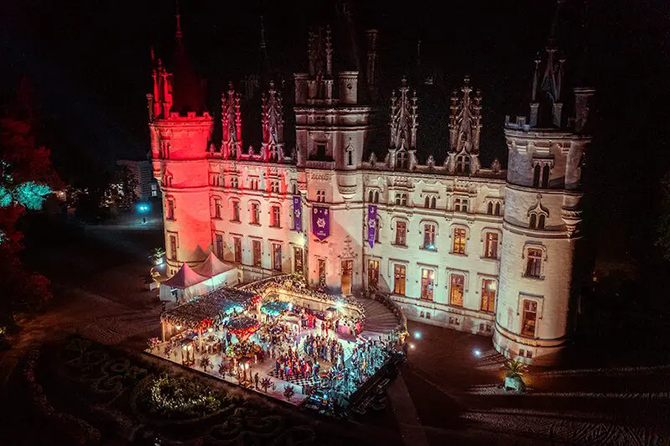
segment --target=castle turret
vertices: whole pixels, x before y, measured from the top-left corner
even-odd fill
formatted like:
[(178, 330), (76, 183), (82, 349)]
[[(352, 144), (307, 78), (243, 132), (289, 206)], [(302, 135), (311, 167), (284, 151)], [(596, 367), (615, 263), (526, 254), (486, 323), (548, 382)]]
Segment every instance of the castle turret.
[[(562, 74), (563, 60), (556, 57), (557, 51), (551, 38), (545, 57), (535, 60), (530, 108), (530, 120), (519, 116), (515, 123), (507, 119), (504, 131), (509, 152), (500, 272), (499, 297), (493, 341), (496, 349), (507, 357), (518, 357), (537, 365), (551, 365), (558, 361), (566, 346), (574, 327), (574, 319), (582, 281), (582, 272), (575, 261), (582, 244), (582, 208), (581, 167), (584, 154), (591, 140), (585, 132), (588, 127), (588, 102), (595, 90), (582, 87), (575, 89), (576, 119), (565, 119), (563, 112), (564, 95)], [(540, 82), (539, 72), (544, 73)]]
[(156, 62), (153, 72), (153, 93), (148, 95), (149, 118), (154, 176), (162, 189), (166, 252), (168, 261), (168, 274), (174, 274), (184, 262), (194, 265), (203, 261), (211, 244), (210, 218), (209, 213), (207, 153), (210, 145), (213, 119), (205, 109), (204, 85), (194, 72), (182, 42), (181, 17), (177, 12), (176, 41), (176, 51), (174, 61), (174, 73), (169, 73), (160, 60)]

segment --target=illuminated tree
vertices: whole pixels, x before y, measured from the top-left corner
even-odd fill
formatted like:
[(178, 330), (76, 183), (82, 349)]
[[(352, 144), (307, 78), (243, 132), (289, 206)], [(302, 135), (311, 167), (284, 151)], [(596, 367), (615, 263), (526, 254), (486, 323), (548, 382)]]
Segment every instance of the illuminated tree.
[(60, 183), (51, 166), (48, 149), (37, 146), (28, 123), (9, 118), (1, 118), (0, 123), (0, 288), (2, 295), (0, 302), (0, 325), (6, 324), (16, 312), (34, 309), (51, 296), (48, 286), (50, 281), (42, 275), (27, 270), (18, 257), (23, 248), (22, 241), (23, 235), (16, 227), (21, 216), (27, 211), (40, 210), (52, 187)]

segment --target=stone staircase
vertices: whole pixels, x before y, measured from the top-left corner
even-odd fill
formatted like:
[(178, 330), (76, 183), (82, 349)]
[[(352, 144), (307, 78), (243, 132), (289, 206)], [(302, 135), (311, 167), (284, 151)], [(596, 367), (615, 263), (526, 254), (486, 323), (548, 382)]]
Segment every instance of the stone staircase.
[(398, 327), (400, 322), (396, 316), (383, 304), (373, 299), (362, 297), (356, 298), (364, 307), (366, 311), (366, 316), (363, 327), (363, 332), (359, 335), (367, 339), (372, 339), (388, 334)]

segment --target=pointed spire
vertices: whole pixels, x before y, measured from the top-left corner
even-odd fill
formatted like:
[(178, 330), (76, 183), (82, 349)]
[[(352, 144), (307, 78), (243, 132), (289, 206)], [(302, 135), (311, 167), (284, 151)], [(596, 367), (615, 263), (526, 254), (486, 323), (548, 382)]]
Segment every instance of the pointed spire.
[(182, 38), (183, 36), (181, 26), (181, 17), (179, 9), (179, 4), (178, 0), (176, 0), (176, 32), (175, 36), (177, 44), (177, 45), (181, 45), (182, 43)]

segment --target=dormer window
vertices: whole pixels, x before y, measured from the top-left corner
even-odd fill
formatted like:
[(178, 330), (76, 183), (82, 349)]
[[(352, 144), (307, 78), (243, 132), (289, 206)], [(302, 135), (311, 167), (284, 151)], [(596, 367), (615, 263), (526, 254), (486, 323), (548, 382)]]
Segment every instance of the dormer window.
[(350, 145), (346, 150), (347, 166), (352, 166), (354, 165), (353, 158), (353, 149)]
[(425, 208), (432, 209), (436, 209), (436, 205), (437, 197), (428, 195), (428, 196), (425, 197), (425, 203), (424, 201)]
[(373, 203), (379, 203), (379, 198), (380, 194), (378, 190), (370, 190), (368, 194), (368, 202)]
[(536, 204), (533, 208), (528, 211), (529, 223), (529, 229), (545, 229), (546, 224), (546, 220), (548, 216), (548, 211), (542, 206), (541, 201), (541, 194), (538, 194)]
[(470, 159), (468, 155), (466, 154), (462, 154), (464, 155), (459, 155), (456, 159), (456, 173), (470, 173)]
[(397, 153), (396, 158), (396, 168), (401, 169), (407, 169), (408, 167), (408, 158), (407, 153), (405, 150), (401, 150)]
[(540, 188), (549, 188), (550, 172), (551, 168), (552, 160), (539, 160), (535, 159), (537, 160), (533, 160), (533, 187)]

